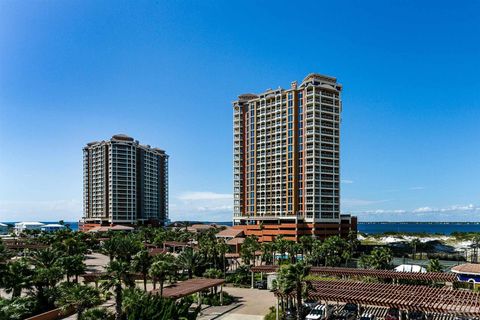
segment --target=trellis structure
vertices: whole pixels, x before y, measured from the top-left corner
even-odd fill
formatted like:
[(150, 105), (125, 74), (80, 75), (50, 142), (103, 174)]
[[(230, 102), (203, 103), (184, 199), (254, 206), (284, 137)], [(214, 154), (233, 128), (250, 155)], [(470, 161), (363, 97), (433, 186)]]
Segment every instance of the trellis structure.
[[(452, 273), (434, 272), (426, 272), (422, 273), (418, 272), (399, 272), (391, 270), (360, 269), (358, 268), (327, 267), (310, 267), (310, 274), (330, 276), (349, 277), (372, 277), (380, 279), (411, 280), (427, 281), (452, 282), (458, 281), (456, 275)], [(258, 273), (276, 272), (279, 267), (274, 265), (267, 265), (265, 266), (256, 266), (251, 268), (251, 272)]]
[[(465, 290), (448, 288), (439, 288), (417, 285), (396, 285), (380, 283), (366, 283), (347, 281), (321, 280), (323, 281), (311, 281), (312, 287), (308, 294), (309, 298), (321, 301), (331, 301), (347, 303), (356, 303), (362, 305), (371, 305), (387, 307), (393, 307), (409, 311), (413, 310), (429, 313), (435, 313), (450, 314), (459, 316), (476, 317), (480, 316), (480, 293)], [(278, 297), (292, 297), (278, 292), (274, 293)]]

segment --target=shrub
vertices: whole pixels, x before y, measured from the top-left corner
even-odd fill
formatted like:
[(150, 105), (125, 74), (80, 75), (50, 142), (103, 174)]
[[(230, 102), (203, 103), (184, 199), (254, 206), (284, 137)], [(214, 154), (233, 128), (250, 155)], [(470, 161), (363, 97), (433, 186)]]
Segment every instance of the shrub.
[[(264, 320), (275, 320), (276, 318), (276, 308), (273, 306), (269, 308), (269, 313), (268, 313), (264, 316)], [(279, 310), (279, 319), (283, 319), (283, 314), (281, 310)]]
[[(218, 293), (216, 294), (210, 294), (203, 296), (202, 301), (202, 303), (207, 305), (214, 306), (220, 306), (220, 294)], [(235, 298), (226, 292), (223, 292), (223, 305), (229, 305), (234, 302)]]
[(112, 320), (114, 319), (114, 315), (105, 308), (94, 308), (86, 310), (82, 316), (81, 320)]

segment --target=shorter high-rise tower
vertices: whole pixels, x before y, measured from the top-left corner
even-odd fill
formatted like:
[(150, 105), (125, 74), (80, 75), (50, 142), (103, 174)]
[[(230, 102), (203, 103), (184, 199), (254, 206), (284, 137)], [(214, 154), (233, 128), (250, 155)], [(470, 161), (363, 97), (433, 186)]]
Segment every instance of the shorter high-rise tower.
[(121, 224), (131, 225), (146, 224), (163, 225), (168, 218), (168, 156), (162, 149), (152, 148), (148, 145), (143, 145), (129, 136), (119, 134), (106, 141), (88, 143), (83, 149), (84, 195), (84, 211), (82, 225), (83, 231), (95, 226)]

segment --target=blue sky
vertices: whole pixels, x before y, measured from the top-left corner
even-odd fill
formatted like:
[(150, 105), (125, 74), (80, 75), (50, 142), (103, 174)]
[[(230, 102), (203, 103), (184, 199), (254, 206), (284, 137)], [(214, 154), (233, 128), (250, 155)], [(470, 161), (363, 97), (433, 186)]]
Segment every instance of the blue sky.
[(268, 88), (285, 87), (312, 72), (336, 76), (344, 86), (341, 137), (342, 211), (358, 214), (361, 220), (442, 220), (449, 221), (480, 220), (480, 18), (480, 2), (465, 1), (454, 5), (445, 1), (373, 1), (305, 1), (295, 5), (289, 1), (121, 1), (0, 1), (0, 221), (25, 220), (78, 220), (82, 215), (82, 148), (88, 141), (106, 139), (117, 133), (126, 133), (147, 144), (165, 149), (170, 155), (170, 210), (172, 219), (230, 220), (232, 203), (232, 102), (241, 93), (262, 91)]

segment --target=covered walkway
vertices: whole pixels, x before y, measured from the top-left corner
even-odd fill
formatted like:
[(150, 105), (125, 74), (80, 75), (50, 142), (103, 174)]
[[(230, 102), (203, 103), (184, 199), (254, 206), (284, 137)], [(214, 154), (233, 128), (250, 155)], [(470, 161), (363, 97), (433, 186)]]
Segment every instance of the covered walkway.
[[(198, 293), (198, 304), (201, 304), (202, 291), (212, 288), (220, 287), (220, 303), (223, 304), (223, 285), (226, 281), (223, 279), (215, 279), (199, 278), (195, 278), (173, 284), (170, 286), (163, 288), (162, 296), (166, 298), (177, 299), (197, 293)], [(160, 294), (160, 289), (156, 289), (151, 292), (154, 294)]]
[[(317, 275), (348, 277), (371, 277), (379, 279), (411, 280), (429, 281), (448, 282), (452, 283), (458, 280), (454, 273), (432, 272), (401, 272), (390, 270), (381, 270), (369, 269), (333, 267), (310, 267), (310, 274)], [(266, 265), (264, 266), (255, 266), (250, 269), (254, 273), (263, 273), (276, 272), (280, 266), (272, 265)]]
[[(308, 294), (309, 298), (314, 300), (332, 302), (355, 303), (361, 305), (366, 305), (397, 308), (401, 310), (414, 311), (421, 311), (427, 313), (433, 313), (450, 314), (458, 316), (475, 317), (480, 317), (480, 293), (465, 290), (446, 288), (439, 288), (416, 285), (397, 285), (381, 283), (366, 283), (347, 281), (323, 280), (321, 281), (311, 281), (312, 287)], [(274, 293), (278, 297), (287, 297), (291, 298), (294, 296), (282, 294), (278, 291)]]

